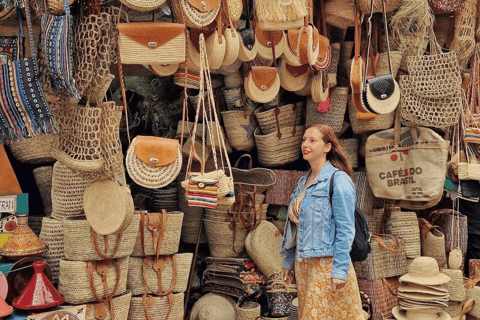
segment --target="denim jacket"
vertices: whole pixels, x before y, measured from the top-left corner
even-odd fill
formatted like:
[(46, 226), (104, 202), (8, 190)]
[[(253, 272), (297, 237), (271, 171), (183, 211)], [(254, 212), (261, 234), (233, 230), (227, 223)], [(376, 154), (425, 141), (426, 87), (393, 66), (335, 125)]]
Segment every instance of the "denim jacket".
[[(285, 257), (283, 268), (293, 270), (296, 249), (298, 258), (325, 257), (333, 256), (333, 270), (330, 277), (347, 281), (348, 276), (347, 272), (351, 263), (350, 252), (355, 233), (355, 223), (354, 214), (356, 197), (355, 188), (351, 179), (346, 173), (337, 169), (328, 161), (322, 169), (319, 175), (305, 191), (302, 203), (299, 209), (299, 223), (298, 227), (288, 219), (286, 224), (280, 254)], [(295, 190), (291, 196), (290, 208), (294, 199), (300, 194), (311, 171), (309, 170), (306, 175), (301, 178)], [(332, 201), (330, 206), (329, 192), (330, 178), (335, 171), (334, 187)], [(295, 237), (298, 231), (298, 238)]]

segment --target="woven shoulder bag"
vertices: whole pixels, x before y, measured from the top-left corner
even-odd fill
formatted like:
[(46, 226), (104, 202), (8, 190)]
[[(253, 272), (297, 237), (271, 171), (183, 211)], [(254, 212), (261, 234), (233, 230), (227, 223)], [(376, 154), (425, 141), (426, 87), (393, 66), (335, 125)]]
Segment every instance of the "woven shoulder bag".
[(307, 4), (307, 0), (293, 0), (289, 1), (281, 0), (256, 0), (255, 3), (256, 14), (258, 19), (258, 26), (264, 30), (286, 30), (298, 28), (302, 26), (304, 22), (304, 17), (308, 15)]
[(185, 25), (192, 28), (202, 28), (212, 23), (216, 18), (220, 10), (221, 4), (221, 0), (170, 0), (170, 6), (174, 15), (176, 20), (184, 22)]

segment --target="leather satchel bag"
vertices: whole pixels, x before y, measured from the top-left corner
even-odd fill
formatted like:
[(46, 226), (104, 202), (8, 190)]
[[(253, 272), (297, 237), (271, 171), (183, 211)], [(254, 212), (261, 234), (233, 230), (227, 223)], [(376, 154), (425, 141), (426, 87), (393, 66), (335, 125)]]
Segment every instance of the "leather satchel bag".
[(162, 188), (174, 181), (180, 172), (183, 160), (180, 145), (178, 140), (151, 136), (137, 136), (132, 141), (127, 151), (126, 162), (126, 168), (130, 176), (135, 183), (146, 188)]
[(185, 25), (176, 23), (162, 22), (142, 22), (138, 23), (118, 23), (118, 29), (119, 33), (118, 42), (122, 64), (171, 64), (180, 63), (185, 61), (185, 43), (186, 39), (185, 32)]
[(272, 101), (277, 95), (279, 91), (280, 87), (280, 80), (276, 67), (252, 66), (250, 71), (248, 74), (244, 84), (245, 92), (249, 98), (256, 102), (261, 103), (266, 103)]
[(183, 21), (186, 26), (193, 28), (198, 28), (200, 29), (212, 23), (216, 18), (220, 10), (221, 4), (221, 0), (170, 0), (170, 6), (175, 17), (176, 21)]
[(309, 69), (310, 69), (308, 65), (294, 66), (287, 64), (287, 62), (282, 60), (279, 67), (278, 71), (280, 80), (280, 84), (285, 90), (290, 91), (296, 91), (302, 89), (307, 83), (309, 79)]

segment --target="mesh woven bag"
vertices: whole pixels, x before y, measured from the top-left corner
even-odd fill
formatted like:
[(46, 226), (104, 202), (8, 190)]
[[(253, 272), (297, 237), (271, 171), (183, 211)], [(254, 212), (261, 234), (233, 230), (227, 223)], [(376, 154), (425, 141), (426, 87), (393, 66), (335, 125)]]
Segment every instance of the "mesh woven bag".
[(119, 133), (120, 114), (123, 106), (116, 106), (114, 102), (106, 102), (101, 104), (102, 111), (101, 120), (101, 133), (100, 131), (101, 141), (102, 155), (105, 161), (103, 170), (105, 175), (110, 176), (118, 176), (123, 182), (125, 179), (125, 172), (123, 164), (123, 156)]
[(46, 261), (50, 267), (52, 272), (52, 282), (57, 284), (59, 276), (60, 260), (65, 259), (64, 252), (64, 242), (63, 221), (45, 217), (42, 221), (42, 226), (39, 238), (48, 246), (49, 250), (43, 254), (43, 257)]
[(320, 112), (317, 110), (318, 104), (309, 98), (307, 101), (306, 120), (306, 125), (307, 127), (313, 124), (325, 124), (331, 126), (333, 130), (337, 133), (341, 132), (343, 126), (344, 118), (347, 106), (348, 98), (348, 94), (349, 88), (337, 87), (331, 90), (330, 97), (330, 106), (328, 112)]
[(478, 8), (476, 0), (466, 0), (460, 10), (455, 14), (454, 31), (453, 40), (450, 49), (456, 52), (458, 57), (458, 61), (461, 67), (462, 68), (466, 68), (468, 63), (474, 52), (476, 43), (475, 38)]
[(459, 88), (454, 94), (446, 96), (434, 98), (427, 98), (418, 96), (413, 88), (415, 84), (410, 81), (409, 76), (401, 76), (399, 83), (402, 92), (402, 96), (400, 101), (402, 124), (409, 126), (421, 126), (434, 127), (444, 129), (457, 123), (459, 118), (463, 98), (461, 88)]

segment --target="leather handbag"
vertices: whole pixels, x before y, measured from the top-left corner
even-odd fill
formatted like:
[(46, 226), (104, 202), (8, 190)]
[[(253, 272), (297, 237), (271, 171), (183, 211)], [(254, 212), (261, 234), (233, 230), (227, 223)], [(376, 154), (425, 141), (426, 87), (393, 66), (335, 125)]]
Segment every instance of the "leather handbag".
[(261, 103), (266, 103), (272, 101), (277, 95), (279, 91), (280, 87), (280, 79), (276, 67), (252, 66), (244, 82), (245, 92), (249, 98), (256, 102)]
[(307, 83), (309, 79), (309, 69), (310, 69), (308, 65), (294, 66), (289, 65), (287, 62), (282, 60), (278, 69), (281, 87), (288, 91), (296, 91), (302, 89)]
[[(257, 44), (257, 55), (261, 58), (267, 60), (273, 60), (273, 52), (275, 52), (275, 59), (279, 58), (283, 54), (286, 43), (285, 34), (283, 31), (266, 31), (262, 30), (256, 26), (255, 31), (256, 40)], [(272, 50), (272, 46), (275, 46), (275, 51)]]
[(58, 16), (49, 13), (48, 6), (44, 6), (46, 11), (41, 17), (41, 39), (40, 44), (45, 67), (47, 73), (50, 77), (53, 89), (58, 92), (62, 92), (75, 99), (80, 100), (81, 96), (77, 90), (75, 85), (73, 73), (72, 42), (72, 18), (67, 0), (62, 0), (65, 15)]
[(170, 0), (170, 6), (175, 17), (177, 21), (182, 21), (187, 27), (196, 28), (200, 29), (212, 23), (216, 18), (220, 10), (221, 4), (221, 0)]
[(180, 145), (178, 140), (151, 136), (137, 136), (132, 141), (127, 151), (126, 162), (126, 168), (130, 176), (135, 183), (146, 188), (162, 188), (174, 181), (180, 172), (183, 160)]
[(142, 22), (138, 23), (118, 23), (118, 30), (119, 34), (118, 43), (120, 51), (121, 62), (124, 64), (170, 64), (180, 63), (185, 61), (185, 43), (186, 39), (185, 32), (185, 25), (176, 23), (164, 22)]
[[(399, 103), (400, 99), (400, 89), (398, 84), (393, 77), (390, 54), (390, 45), (389, 41), (387, 19), (385, 6), (385, 2), (383, 0), (382, 2), (384, 26), (386, 35), (387, 51), (388, 59), (389, 73), (384, 75), (378, 76), (371, 78), (364, 77), (362, 100), (363, 107), (369, 112), (376, 114), (388, 114), (395, 110)], [(372, 28), (373, 6), (374, 0), (371, 4), (370, 16), (368, 20), (369, 27), (368, 38), (366, 70), (369, 70), (369, 63), (371, 59), (369, 59), (372, 40)]]

